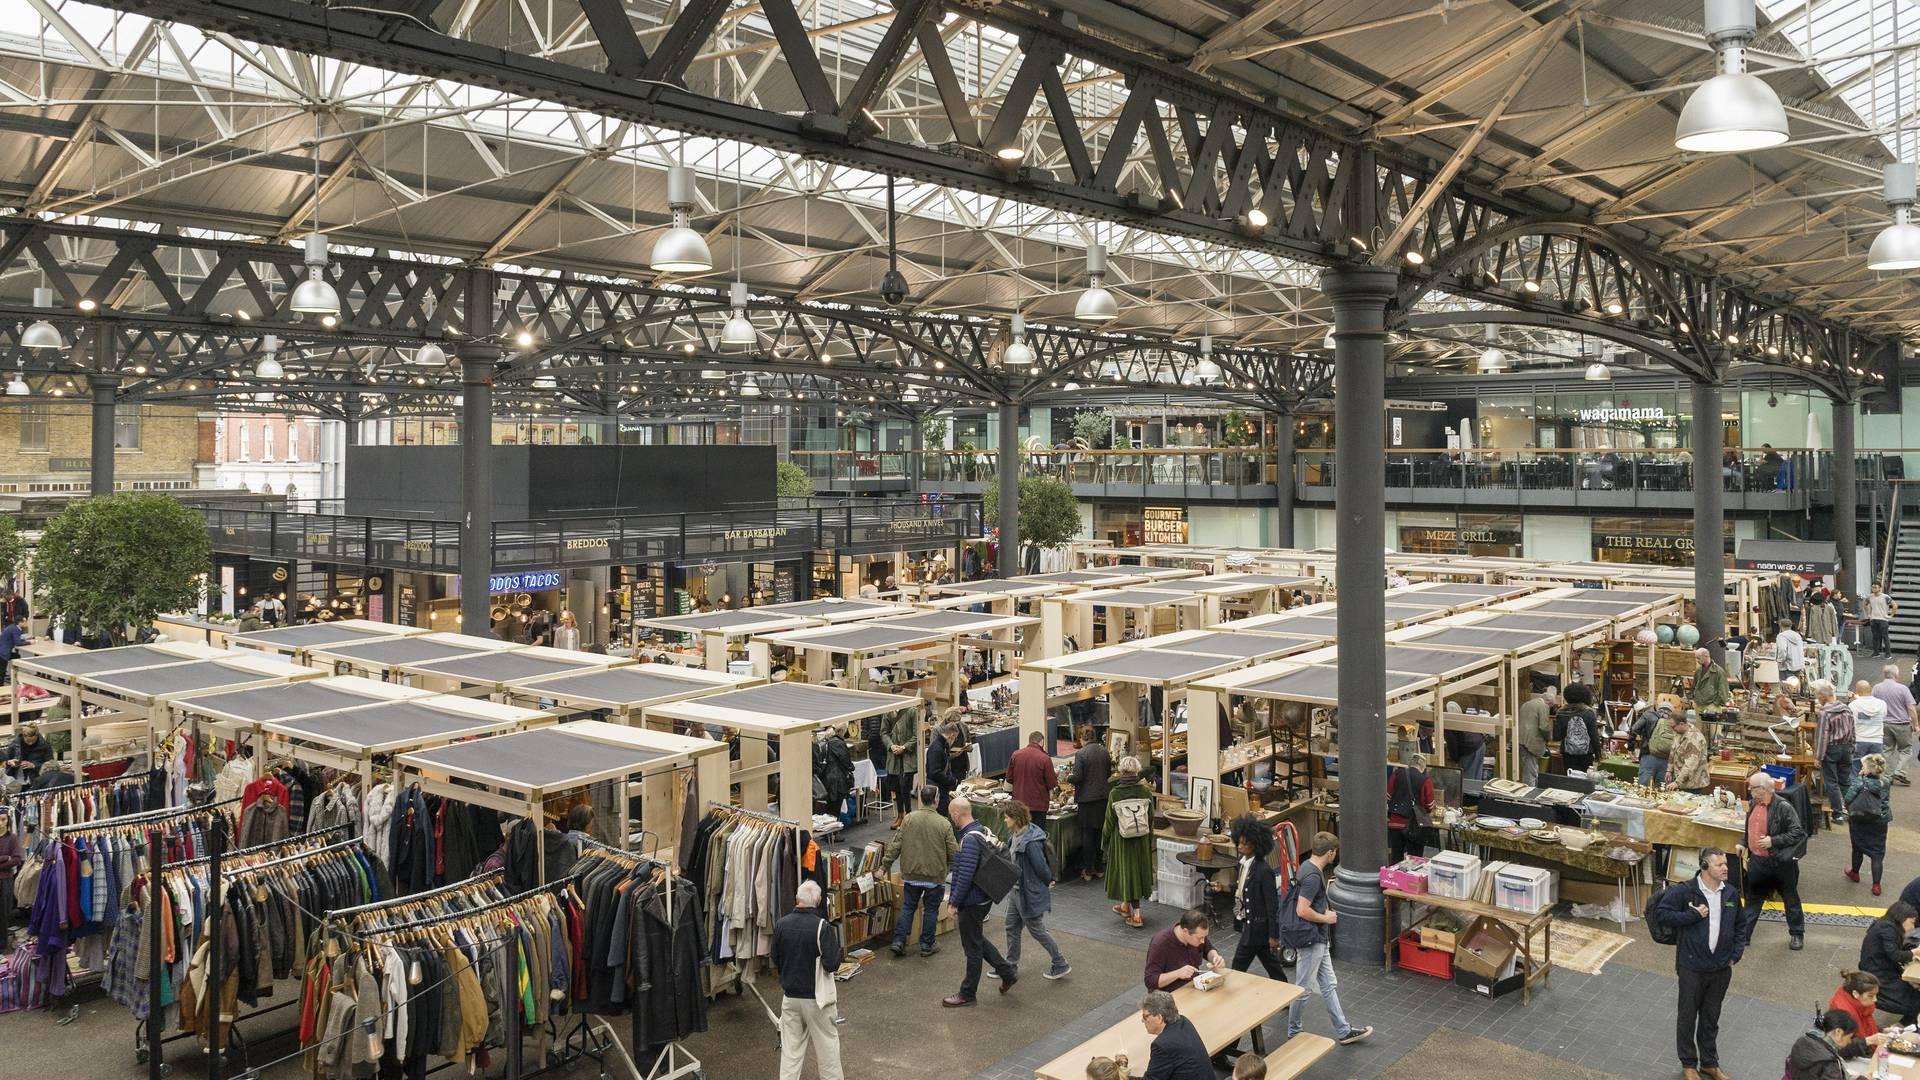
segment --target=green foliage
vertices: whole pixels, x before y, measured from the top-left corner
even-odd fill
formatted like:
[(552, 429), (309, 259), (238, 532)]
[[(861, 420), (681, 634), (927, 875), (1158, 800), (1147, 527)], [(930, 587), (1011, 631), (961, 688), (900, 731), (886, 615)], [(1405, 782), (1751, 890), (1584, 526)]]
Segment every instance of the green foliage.
[(776, 465), (776, 496), (784, 498), (806, 498), (814, 495), (814, 485), (802, 467), (790, 461), (784, 461)]
[[(1047, 476), (1025, 476), (1020, 479), (1018, 521), (1021, 542), (1048, 548), (1063, 547), (1078, 536), (1081, 522), (1077, 500), (1066, 482)], [(996, 485), (986, 488), (983, 509), (986, 527), (992, 528), (998, 525), (998, 490)]]
[(128, 493), (75, 501), (45, 526), (33, 564), (41, 613), (90, 629), (107, 629), (123, 641), (130, 628), (145, 626), (158, 614), (190, 608), (200, 599), (200, 577), (210, 569), (211, 551), (204, 517), (167, 496)]
[(951, 424), (950, 418), (930, 415), (923, 418), (920, 423), (923, 445), (926, 449), (937, 450), (945, 447)]
[(1222, 445), (1232, 447), (1247, 446), (1253, 442), (1253, 425), (1247, 414), (1239, 409), (1232, 409), (1226, 413), (1223, 419)]
[(1076, 414), (1071, 422), (1074, 438), (1084, 440), (1092, 449), (1109, 449), (1113, 442), (1113, 426), (1111, 417), (1103, 410), (1087, 410)]
[(0, 581), (11, 581), (27, 564), (27, 546), (25, 540), (19, 535), (14, 518), (0, 515)]

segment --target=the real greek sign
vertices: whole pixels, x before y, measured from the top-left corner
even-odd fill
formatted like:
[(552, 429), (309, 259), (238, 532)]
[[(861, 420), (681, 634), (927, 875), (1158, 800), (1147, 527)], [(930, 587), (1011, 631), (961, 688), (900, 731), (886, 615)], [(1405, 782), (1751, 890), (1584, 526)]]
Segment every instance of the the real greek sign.
[(1650, 407), (1597, 407), (1578, 409), (1576, 416), (1581, 423), (1634, 422), (1639, 421), (1658, 421), (1666, 419), (1667, 415), (1663, 407), (1654, 406)]

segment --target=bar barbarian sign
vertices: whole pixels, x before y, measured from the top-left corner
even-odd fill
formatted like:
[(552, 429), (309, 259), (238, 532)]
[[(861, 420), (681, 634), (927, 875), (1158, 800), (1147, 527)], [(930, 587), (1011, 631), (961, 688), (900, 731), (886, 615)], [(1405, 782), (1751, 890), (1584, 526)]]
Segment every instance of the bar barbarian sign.
[(724, 541), (743, 540), (777, 540), (786, 537), (792, 531), (785, 527), (769, 527), (765, 528), (741, 528), (725, 530), (722, 535)]

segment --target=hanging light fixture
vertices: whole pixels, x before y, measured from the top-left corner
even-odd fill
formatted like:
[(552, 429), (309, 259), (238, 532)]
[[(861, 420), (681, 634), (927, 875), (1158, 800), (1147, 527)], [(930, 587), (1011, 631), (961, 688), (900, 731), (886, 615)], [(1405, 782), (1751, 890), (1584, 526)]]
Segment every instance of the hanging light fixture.
[(256, 377), (265, 380), (278, 380), (283, 378), (285, 374), (283, 366), (277, 359), (277, 352), (279, 345), (278, 337), (267, 334), (262, 340), (261, 348), (263, 354), (257, 363), (254, 373)]
[(1004, 365), (1010, 369), (1026, 368), (1033, 364), (1036, 357), (1034, 351), (1025, 339), (1025, 324), (1023, 315), (1015, 314), (1010, 318), (1010, 340), (1004, 351)]
[(1221, 376), (1223, 370), (1211, 357), (1212, 343), (1210, 334), (1203, 334), (1199, 340), (1200, 359), (1194, 369), (1195, 376), (1202, 383), (1212, 382)]
[(688, 220), (695, 203), (695, 180), (693, 170), (682, 164), (669, 167), (667, 174), (667, 191), (672, 220), (671, 226), (656, 239), (650, 259), (650, 268), (659, 272), (688, 273), (710, 271), (713, 265), (711, 252), (704, 238), (689, 227)]
[(887, 180), (887, 235), (889, 267), (881, 279), (879, 290), (882, 300), (892, 307), (899, 307), (906, 301), (908, 294), (908, 283), (898, 268), (896, 242), (896, 219), (894, 178), (889, 176)]
[(1613, 375), (1610, 368), (1605, 362), (1593, 362), (1586, 367), (1583, 377), (1585, 381), (1597, 382), (1610, 381)]
[(1746, 71), (1746, 47), (1754, 38), (1757, 26), (1754, 0), (1705, 0), (1705, 27), (1707, 39), (1717, 52), (1719, 74), (1695, 89), (1684, 105), (1676, 130), (1675, 147), (1685, 151), (1720, 153), (1752, 151), (1780, 145), (1789, 139), (1788, 120), (1778, 95), (1767, 83)]
[(549, 373), (543, 373), (535, 378), (531, 384), (534, 389), (547, 390), (557, 389), (557, 380), (555, 376)]
[[(60, 331), (45, 319), (38, 319), (24, 328), (20, 338), (20, 347), (24, 349), (41, 350), (55, 350), (65, 347), (65, 341)], [(54, 304), (52, 291), (45, 287), (38, 287), (33, 290), (33, 306), (38, 309), (52, 309)]]
[(1323, 338), (1323, 347), (1328, 351), (1334, 351), (1336, 348), (1336, 340), (1334, 330), (1330, 327)]
[(22, 371), (16, 370), (7, 385), (5, 391), (6, 395), (16, 397), (29, 396), (31, 392), (30, 388), (24, 379)]
[(750, 374), (745, 376), (739, 388), (739, 394), (743, 397), (758, 397), (763, 394), (754, 376)]
[(320, 151), (324, 114), (316, 110), (316, 134), (313, 158), (313, 229), (304, 239), (304, 260), (309, 277), (297, 285), (291, 295), (289, 305), (293, 313), (337, 316), (340, 311), (340, 300), (335, 288), (324, 279), (328, 256), (327, 242), (320, 225), (320, 211), (322, 196), (320, 173)]
[(1880, 232), (1871, 245), (1867, 264), (1870, 271), (1920, 269), (1920, 227), (1908, 221), (1916, 195), (1916, 166), (1908, 161), (1887, 164), (1884, 171), (1885, 200), (1891, 211), (1893, 222)]
[(911, 403), (920, 401), (920, 395), (916, 386), (909, 384), (902, 393), (902, 401)]
[(1502, 370), (1507, 359), (1506, 355), (1497, 345), (1497, 333), (1495, 327), (1488, 325), (1485, 330), (1486, 347), (1481, 353), (1478, 359), (1478, 369), (1483, 372), (1493, 372)]
[(435, 343), (427, 342), (418, 348), (413, 355), (412, 362), (418, 366), (438, 367), (443, 366), (447, 363), (447, 357), (443, 349)]
[(749, 288), (743, 281), (736, 280), (731, 286), (732, 315), (724, 325), (721, 339), (723, 345), (737, 347), (750, 347), (756, 343), (757, 334), (746, 312), (749, 299)]
[(709, 381), (723, 381), (728, 377), (724, 369), (710, 368), (701, 370), (700, 375), (701, 379)]
[(1076, 304), (1075, 315), (1079, 320), (1092, 322), (1107, 322), (1118, 318), (1118, 306), (1114, 295), (1102, 284), (1107, 271), (1106, 249), (1103, 244), (1095, 243), (1087, 248), (1087, 268), (1089, 276), (1089, 285), (1081, 294)]

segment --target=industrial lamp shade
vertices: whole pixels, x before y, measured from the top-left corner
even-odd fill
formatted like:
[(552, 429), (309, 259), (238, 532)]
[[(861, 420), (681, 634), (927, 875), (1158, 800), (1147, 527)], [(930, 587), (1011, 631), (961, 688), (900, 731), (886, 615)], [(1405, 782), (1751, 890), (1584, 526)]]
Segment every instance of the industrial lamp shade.
[(713, 264), (712, 256), (706, 241), (701, 235), (685, 225), (675, 225), (667, 230), (657, 239), (651, 255), (650, 266), (654, 271), (685, 273), (711, 271)]
[(1480, 354), (1478, 361), (1478, 367), (1481, 372), (1496, 371), (1502, 368), (1506, 360), (1504, 352), (1496, 347), (1489, 347)]
[(744, 313), (735, 312), (722, 329), (722, 343), (728, 346), (743, 347), (752, 346), (756, 340), (756, 332), (753, 325)]
[[(23, 330), (20, 340), (20, 346), (25, 349), (42, 350), (53, 350), (65, 347), (64, 339), (56, 327), (43, 319), (30, 324)], [(53, 295), (50, 289), (40, 286), (33, 291), (33, 303), (36, 308), (46, 309), (53, 307)]]
[(535, 378), (531, 385), (536, 389), (548, 390), (557, 388), (557, 380), (552, 374), (544, 374)]
[(432, 342), (427, 342), (417, 349), (413, 357), (413, 364), (420, 366), (437, 367), (446, 365), (447, 359), (444, 349)]
[(285, 372), (283, 366), (272, 353), (264, 356), (256, 363), (255, 374), (257, 378), (268, 380), (278, 380), (284, 377)]
[(1022, 340), (1016, 339), (1007, 344), (1004, 354), (1004, 361), (1006, 366), (1010, 368), (1021, 368), (1030, 367), (1036, 358), (1034, 350)]
[(1908, 161), (1887, 164), (1884, 171), (1885, 198), (1892, 212), (1893, 222), (1874, 239), (1869, 251), (1868, 268), (1876, 271), (1920, 268), (1920, 227), (1910, 223), (1909, 217), (1916, 195), (1916, 166)]
[(1076, 304), (1075, 315), (1077, 319), (1084, 321), (1104, 322), (1116, 319), (1119, 313), (1116, 299), (1110, 291), (1103, 287), (1096, 286), (1088, 288), (1082, 292)]
[(16, 372), (6, 386), (6, 395), (18, 397), (23, 396), (29, 396), (31, 392), (30, 388), (21, 375)]
[(1719, 74), (1695, 90), (1684, 106), (1676, 129), (1675, 146), (1684, 151), (1715, 153), (1751, 151), (1777, 146), (1789, 140), (1786, 112), (1773, 88), (1754, 75), (1741, 72)]
[(743, 397), (758, 397), (762, 395), (762, 391), (756, 379), (748, 375), (742, 382), (739, 388), (739, 394)]
[(322, 267), (311, 267), (309, 278), (297, 285), (292, 294), (290, 302), (291, 310), (298, 313), (327, 315), (338, 314), (340, 307), (337, 291), (324, 279)]
[(1610, 381), (1612, 377), (1611, 369), (1606, 363), (1596, 362), (1587, 366), (1584, 373), (1584, 381)]

